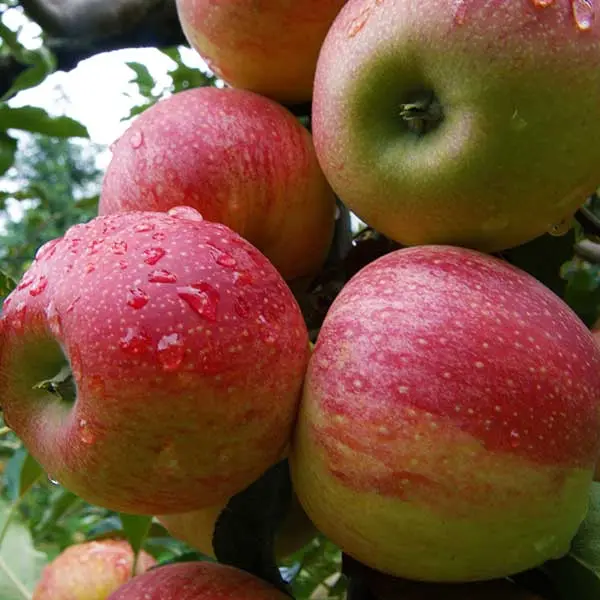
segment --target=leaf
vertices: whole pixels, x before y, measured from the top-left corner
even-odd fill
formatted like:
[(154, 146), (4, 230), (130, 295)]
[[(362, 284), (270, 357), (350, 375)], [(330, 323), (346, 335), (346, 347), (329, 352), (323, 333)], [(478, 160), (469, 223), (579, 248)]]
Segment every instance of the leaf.
[(50, 116), (44, 109), (36, 107), (30, 106), (15, 108), (11, 107), (6, 104), (0, 104), (0, 130), (17, 129), (45, 135), (55, 137), (67, 138), (72, 137), (89, 137), (86, 127), (80, 123), (66, 116), (56, 117)]
[(56, 524), (63, 515), (76, 504), (84, 502), (78, 496), (64, 488), (59, 488), (54, 492), (45, 508), (43, 513), (37, 523), (34, 524), (34, 533), (39, 536), (49, 528)]
[(24, 447), (19, 447), (8, 461), (4, 475), (4, 481), (9, 499), (15, 501), (22, 497), (43, 473), (37, 462), (32, 458)]
[(131, 546), (136, 557), (137, 557), (148, 534), (152, 523), (152, 516), (134, 515), (120, 513), (119, 515), (125, 535)]
[(17, 284), (10, 276), (1, 271), (0, 272), (0, 302), (2, 302), (15, 288)]
[(215, 554), (219, 561), (249, 572), (271, 583), (283, 591), (288, 592), (277, 565), (274, 549), (275, 535), (289, 509), (292, 496), (292, 488), (287, 459), (272, 467), (260, 478), (243, 491), (232, 498), (217, 519), (212, 541)]
[(591, 489), (588, 513), (572, 543), (570, 553), (563, 558), (545, 563), (542, 568), (554, 583), (556, 590), (562, 600), (597, 600), (600, 596), (600, 483), (593, 483)]
[[(24, 588), (31, 591), (33, 590), (47, 561), (47, 556), (34, 548), (31, 536), (27, 528), (16, 514), (9, 526), (0, 551), (1, 564), (0, 569), (0, 599), (5, 600), (24, 600), (24, 595), (19, 590), (7, 572), (3, 567), (6, 566), (10, 572)], [(11, 510), (4, 500), (0, 499), (0, 519), (3, 524)]]
[(44, 475), (44, 471), (37, 461), (27, 451), (21, 470), (19, 484), (19, 496), (23, 497), (36, 482)]
[(12, 97), (22, 90), (28, 89), (36, 86), (43, 82), (45, 78), (55, 70), (56, 66), (56, 61), (54, 56), (47, 48), (43, 47), (34, 51), (27, 50), (23, 62), (32, 65), (19, 74), (13, 81), (11, 86), (8, 91), (4, 94), (0, 100), (5, 101)]
[(126, 62), (127, 66), (134, 71), (135, 77), (129, 82), (137, 84), (140, 94), (146, 98), (152, 98), (152, 91), (156, 84), (154, 79), (145, 65), (137, 62)]
[(14, 163), (17, 146), (17, 140), (5, 133), (0, 132), (0, 176), (7, 172), (11, 168)]

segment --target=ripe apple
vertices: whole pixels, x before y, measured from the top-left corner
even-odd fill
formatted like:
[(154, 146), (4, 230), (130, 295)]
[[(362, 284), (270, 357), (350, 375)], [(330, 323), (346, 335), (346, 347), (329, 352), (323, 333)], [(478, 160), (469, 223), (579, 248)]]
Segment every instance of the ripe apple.
[[(87, 542), (70, 546), (45, 568), (33, 594), (33, 600), (106, 600), (111, 593), (131, 579), (134, 557), (132, 549), (128, 542), (121, 540), (104, 540)], [(136, 567), (136, 574), (142, 574), (157, 563), (152, 556), (142, 551), (139, 556)]]
[(371, 263), (351, 279), (330, 307), (309, 363), (299, 417), (290, 452), (291, 471), (297, 495), (314, 525), (351, 556), (374, 569), (409, 579), (444, 582), (481, 580), (508, 576), (564, 554), (585, 515), (594, 467), (600, 448), (600, 352), (587, 328), (566, 304), (531, 276), (496, 258), (470, 250), (445, 246), (425, 246), (395, 251)]
[(492, 252), (518, 245), (540, 235), (571, 216), (599, 185), (600, 146), (588, 142), (600, 136), (600, 18), (594, 18), (592, 3), (567, 0), (517, 0), (510, 2), (484, 2), (480, 0), (349, 0), (336, 19), (322, 47), (316, 74), (313, 105), (313, 135), (320, 164), (337, 194), (364, 222), (404, 245), (453, 244)]
[(132, 210), (150, 210), (165, 211), (177, 205), (188, 205), (200, 211), (205, 219), (226, 224), (249, 241), (265, 254), (286, 279), (315, 274), (324, 261), (332, 239), (335, 213), (335, 197), (319, 166), (310, 134), (289, 111), (272, 101), (251, 92), (211, 88), (198, 88), (176, 94), (146, 110), (113, 146), (113, 156), (105, 175), (99, 209), (100, 215)]
[[(179, 539), (208, 556), (215, 558), (212, 542), (216, 521), (225, 507), (226, 503), (209, 508), (180, 514), (161, 515), (156, 518), (167, 529), (172, 536)], [(318, 533), (316, 529), (304, 511), (295, 493), (292, 498), (290, 509), (275, 539), (275, 553), (277, 557), (282, 559), (306, 546)]]
[(89, 502), (123, 512), (154, 515), (189, 511), (219, 504), (242, 490), (278, 461), (289, 442), (309, 353), (307, 330), (298, 305), (281, 276), (259, 251), (224, 225), (203, 221), (197, 210), (179, 206), (166, 213), (134, 212), (96, 218), (88, 224), (74, 226), (62, 237), (41, 248), (34, 263), (4, 304), (0, 349), (0, 393), (5, 419), (50, 476)]
[(247, 89), (285, 103), (305, 102), (311, 99), (315, 69), (319, 52), (327, 31), (346, 0), (299, 0), (293, 1), (253, 0), (252, 2), (199, 0), (177, 0), (177, 7), (182, 28), (190, 44), (203, 58), (216, 74), (234, 87)]
[(209, 562), (190, 562), (186, 563), (175, 563), (155, 569), (135, 578), (112, 594), (108, 600), (289, 600), (289, 597), (266, 582), (244, 571), (221, 564)]

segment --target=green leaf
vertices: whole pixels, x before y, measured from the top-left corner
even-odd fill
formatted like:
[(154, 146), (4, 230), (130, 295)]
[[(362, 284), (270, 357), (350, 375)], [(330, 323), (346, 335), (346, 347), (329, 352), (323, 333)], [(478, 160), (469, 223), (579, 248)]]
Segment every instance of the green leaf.
[(4, 104), (0, 106), (0, 131), (11, 129), (18, 129), (49, 136), (66, 138), (73, 137), (89, 137), (87, 130), (82, 124), (66, 116), (56, 117), (50, 116), (44, 109), (36, 107), (29, 106), (14, 108)]
[(591, 489), (588, 513), (571, 545), (571, 551), (566, 557), (545, 563), (542, 568), (553, 582), (557, 592), (562, 600), (597, 600), (600, 596), (600, 483), (593, 483)]
[(7, 172), (13, 165), (17, 148), (17, 140), (5, 133), (0, 132), (0, 176)]
[[(32, 591), (40, 577), (43, 568), (47, 562), (47, 556), (34, 548), (32, 539), (28, 529), (16, 514), (11, 521), (0, 549), (0, 599), (5, 600), (25, 600), (24, 590)], [(0, 498), (0, 520), (3, 524), (10, 512), (10, 507)]]
[(249, 572), (271, 583), (283, 591), (288, 592), (276, 562), (274, 547), (275, 536), (289, 509), (292, 497), (292, 487), (290, 478), (288, 461), (284, 460), (273, 467), (260, 478), (243, 491), (232, 498), (217, 519), (212, 541), (215, 554), (219, 562), (225, 563)]
[(56, 61), (54, 56), (47, 48), (43, 47), (35, 51), (27, 51), (26, 58), (26, 62), (31, 65), (21, 73), (14, 79), (10, 88), (0, 100), (5, 101), (12, 97), (22, 90), (29, 89), (38, 85), (44, 81), (46, 77), (54, 71), (56, 67)]
[(11, 277), (4, 273), (5, 272), (0, 271), (0, 302), (2, 302), (15, 288), (17, 284)]
[(139, 553), (152, 525), (152, 516), (134, 515), (120, 513), (119, 515), (125, 535), (136, 555)]
[(151, 75), (146, 66), (137, 62), (126, 62), (127, 66), (134, 71), (135, 77), (129, 82), (137, 84), (140, 94), (147, 98), (152, 98), (152, 91), (156, 84), (154, 79)]
[(23, 497), (36, 482), (44, 475), (44, 471), (37, 461), (27, 452), (22, 465), (19, 483), (19, 496)]

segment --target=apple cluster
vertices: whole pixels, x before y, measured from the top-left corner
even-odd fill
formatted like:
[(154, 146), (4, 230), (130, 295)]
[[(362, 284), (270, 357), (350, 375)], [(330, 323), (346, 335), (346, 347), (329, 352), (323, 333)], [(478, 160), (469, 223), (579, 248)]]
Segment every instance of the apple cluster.
[[(292, 513), (276, 540), (281, 555), (303, 544), (317, 527), (352, 558), (384, 573), (422, 582), (472, 582), (509, 576), (565, 554), (586, 513), (589, 491), (600, 448), (600, 351), (588, 329), (562, 300), (530, 275), (489, 254), (525, 243), (567, 222), (597, 186), (600, 146), (589, 143), (600, 122), (600, 26), (591, 3), (574, 0), (523, 0), (502, 3), (473, 0), (304, 0), (295, 2), (177, 1), (179, 17), (187, 39), (226, 85), (180, 91), (143, 112), (112, 147), (113, 156), (104, 178), (98, 217), (40, 248), (31, 267), (5, 302), (0, 323), (0, 389), (5, 420), (52, 477), (88, 501), (118, 511), (156, 516), (170, 531), (210, 555), (215, 522), (226, 503), (284, 457), (289, 460), (295, 495)], [(294, 282), (315, 278), (329, 253), (335, 224), (336, 198), (374, 229), (405, 247), (373, 261), (348, 281), (328, 311), (312, 352), (306, 324), (292, 290)], [(140, 575), (110, 596), (111, 600), (189, 598), (279, 599), (283, 594), (250, 575), (216, 563), (166, 566)], [(288, 107), (312, 101), (312, 134)]]

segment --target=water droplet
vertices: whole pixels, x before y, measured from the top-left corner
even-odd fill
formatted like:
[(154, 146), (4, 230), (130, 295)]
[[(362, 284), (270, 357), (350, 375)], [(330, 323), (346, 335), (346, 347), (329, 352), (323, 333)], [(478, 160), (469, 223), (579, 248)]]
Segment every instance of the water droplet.
[(162, 232), (158, 232), (152, 235), (152, 239), (156, 240), (157, 241), (162, 241), (166, 238), (166, 234)]
[(116, 241), (111, 244), (111, 249), (114, 254), (121, 255), (125, 254), (127, 251), (128, 246), (126, 242), (121, 240)]
[(35, 273), (31, 271), (30, 271), (26, 273), (25, 274), (17, 286), (17, 290), (21, 290), (26, 288), (32, 284), (35, 279)]
[(177, 276), (169, 271), (162, 269), (158, 269), (151, 272), (148, 276), (148, 280), (153, 283), (175, 283), (177, 280)]
[(148, 294), (139, 288), (130, 288), (127, 293), (127, 304), (135, 309), (141, 309), (149, 302), (149, 298)]
[(595, 12), (593, 2), (593, 0), (572, 0), (572, 10), (576, 25), (579, 30), (584, 31), (590, 30), (593, 24), (595, 17)]
[(554, 2), (554, 0), (532, 0), (533, 5), (540, 8), (545, 8), (551, 6)]
[(77, 302), (79, 301), (81, 297), (79, 296), (77, 296), (66, 309), (66, 313), (69, 313), (73, 311)]
[(139, 224), (134, 227), (134, 231), (139, 233), (152, 231), (155, 229), (155, 225), (151, 223), (142, 223), (140, 224)]
[(40, 295), (46, 290), (48, 283), (47, 277), (43, 275), (40, 275), (36, 282), (32, 286), (29, 290), (29, 294), (34, 297)]
[(122, 270), (126, 270), (128, 267), (128, 265), (126, 261), (119, 261), (118, 264), (119, 269)]
[(244, 286), (252, 284), (254, 280), (253, 276), (248, 272), (234, 272), (234, 284), (240, 286)]
[(97, 238), (99, 239), (92, 240), (88, 246), (87, 248), (88, 252), (88, 254), (92, 255), (97, 253), (99, 252), (101, 247), (104, 242), (104, 238)]
[(45, 243), (37, 251), (35, 256), (36, 260), (41, 261), (45, 260), (51, 257), (55, 252), (57, 246), (62, 239), (58, 238)]
[(52, 476), (50, 475), (48, 475), (48, 480), (51, 484), (55, 486), (59, 486), (60, 484), (58, 480)]
[(179, 368), (183, 361), (185, 354), (185, 349), (183, 344), (183, 340), (181, 335), (177, 333), (173, 333), (168, 335), (163, 336), (159, 342), (157, 348), (160, 363), (165, 371), (173, 371)]
[(520, 435), (516, 430), (511, 430), (510, 435), (510, 445), (512, 448), (516, 448), (520, 446), (521, 442)]
[(178, 206), (171, 209), (167, 212), (168, 215), (174, 218), (187, 220), (191, 221), (200, 222), (204, 221), (202, 215), (195, 209), (191, 207), (187, 206)]
[(19, 328), (19, 329), (23, 327), (27, 311), (26, 303), (22, 301), (16, 306), (15, 310), (13, 320), (14, 318), (14, 327)]
[(160, 247), (152, 247), (144, 250), (143, 254), (145, 263), (152, 266), (159, 262), (166, 254), (166, 250)]
[(234, 307), (235, 310), (238, 315), (243, 318), (247, 318), (250, 314), (250, 306), (248, 302), (242, 297), (238, 297), (235, 302)]
[(7, 311), (12, 303), (13, 295), (12, 297), (12, 294), (7, 297), (4, 300), (2, 304), (2, 311), (5, 312)]
[(348, 28), (348, 37), (352, 38), (356, 36), (365, 26), (371, 16), (372, 8), (371, 6), (367, 6), (366, 8), (361, 11), (357, 17), (352, 20)]
[(91, 431), (89, 427), (86, 419), (80, 419), (79, 424), (80, 433), (79, 435), (82, 442), (89, 445), (94, 443), (96, 439), (95, 435)]
[(457, 25), (463, 25), (465, 22), (469, 6), (468, 4), (468, 0), (454, 0), (454, 23)]
[(216, 321), (218, 307), (220, 300), (220, 293), (208, 283), (201, 283), (177, 288), (177, 292), (180, 298), (186, 302), (193, 310), (201, 316), (211, 321)]
[(93, 272), (96, 268), (95, 264), (91, 263), (88, 263), (85, 267), (85, 273), (88, 274)]
[(58, 337), (62, 336), (62, 320), (56, 308), (55, 304), (51, 301), (48, 305), (45, 310), (48, 326), (50, 330), (54, 336)]
[(124, 336), (119, 341), (120, 349), (129, 354), (136, 355), (144, 353), (152, 349), (152, 340), (145, 332), (132, 328), (128, 328)]
[(140, 131), (136, 131), (131, 134), (130, 141), (131, 147), (134, 149), (138, 149), (143, 145), (144, 141), (144, 137), (142, 132)]
[(564, 236), (570, 231), (572, 223), (572, 218), (566, 218), (551, 227), (548, 232), (551, 235), (557, 237)]
[(227, 253), (222, 252), (217, 258), (215, 262), (219, 265), (228, 268), (234, 268), (237, 266), (237, 262), (233, 256)]

